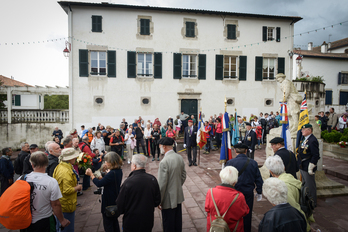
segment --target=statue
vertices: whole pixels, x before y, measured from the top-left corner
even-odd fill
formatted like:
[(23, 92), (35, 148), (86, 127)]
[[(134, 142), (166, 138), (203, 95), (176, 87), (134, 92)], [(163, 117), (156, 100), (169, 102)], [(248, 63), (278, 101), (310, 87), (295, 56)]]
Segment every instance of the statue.
[(280, 83), (280, 87), (283, 93), (284, 99), (279, 100), (282, 102), (285, 100), (287, 103), (290, 132), (292, 138), (296, 138), (298, 126), (299, 115), (300, 111), (300, 107), (302, 100), (302, 96), (299, 94), (294, 85), (290, 80), (286, 79), (286, 75), (281, 73), (276, 75), (276, 80)]

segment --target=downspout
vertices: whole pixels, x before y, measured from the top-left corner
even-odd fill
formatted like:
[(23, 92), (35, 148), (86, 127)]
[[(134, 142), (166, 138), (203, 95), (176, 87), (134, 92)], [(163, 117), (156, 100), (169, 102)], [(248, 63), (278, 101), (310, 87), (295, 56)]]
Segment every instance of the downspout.
[(72, 16), (72, 10), (69, 3), (68, 8), (69, 6), (68, 13), (68, 40), (71, 46), (70, 54), (69, 59), (69, 124), (70, 128), (74, 128), (73, 125), (74, 120), (73, 113), (73, 57), (74, 59), (73, 53), (74, 55), (73, 48), (74, 48), (73, 44), (73, 40), (72, 38), (73, 34), (72, 21), (73, 21)]
[[(293, 52), (294, 50), (294, 41), (293, 34), (294, 20), (290, 23), (289, 28), (289, 33), (291, 42), (290, 46), (291, 46), (289, 50), (291, 51), (289, 52)], [(292, 60), (293, 55), (292, 55), (291, 59), (289, 55), (289, 74), (290, 78), (289, 78), (292, 82), (293, 76), (293, 64)]]

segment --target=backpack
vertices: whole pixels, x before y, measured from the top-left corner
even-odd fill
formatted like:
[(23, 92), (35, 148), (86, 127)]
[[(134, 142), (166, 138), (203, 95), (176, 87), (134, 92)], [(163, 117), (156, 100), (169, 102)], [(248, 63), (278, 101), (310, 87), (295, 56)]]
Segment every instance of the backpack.
[(178, 125), (178, 119), (175, 119), (174, 124), (177, 125)]
[(303, 183), (300, 191), (299, 189), (300, 193), (300, 198), (299, 203), (302, 211), (305, 213), (307, 219), (308, 218), (312, 215), (312, 214), (315, 207), (313, 198), (310, 193), (308, 187), (304, 186), (304, 184)]
[(28, 228), (31, 224), (32, 220), (31, 207), (32, 209), (32, 195), (34, 188), (34, 183), (25, 181), (27, 175), (23, 175), (20, 180), (16, 181), (4, 192), (0, 198), (0, 223), (8, 229), (13, 230), (19, 230)]
[[(234, 204), (237, 199), (239, 195), (239, 192), (236, 196), (224, 214), (221, 216), (216, 204), (213, 194), (212, 188), (209, 190), (211, 191), (211, 195), (216, 211), (218, 215), (217, 215), (215, 220), (211, 221), (211, 215), (210, 216), (210, 222), (211, 222), (209, 232), (230, 232), (229, 226), (228, 225), (224, 218), (230, 207)], [(234, 228), (233, 232), (236, 232), (237, 229), (239, 224), (239, 220), (238, 219), (236, 227)]]

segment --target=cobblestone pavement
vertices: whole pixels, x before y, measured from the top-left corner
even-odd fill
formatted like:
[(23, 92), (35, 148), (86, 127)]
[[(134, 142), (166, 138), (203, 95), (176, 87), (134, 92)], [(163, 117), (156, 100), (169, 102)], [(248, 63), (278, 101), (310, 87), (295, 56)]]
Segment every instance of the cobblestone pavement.
[[(219, 173), (222, 166), (218, 163), (219, 159), (219, 151), (215, 151), (208, 154), (200, 154), (200, 166), (188, 166), (187, 156), (185, 151), (180, 151), (181, 147), (180, 143), (178, 147), (179, 152), (183, 157), (186, 164), (187, 178), (183, 186), (185, 198), (182, 209), (183, 213), (183, 231), (206, 231), (206, 214), (204, 208), (205, 200), (205, 196), (209, 188), (213, 187), (220, 183)], [(348, 207), (348, 197), (334, 197), (325, 199), (324, 198), (318, 199), (318, 206), (315, 210), (314, 215), (316, 222), (311, 225), (313, 229), (319, 229), (323, 232), (330, 231), (348, 231), (348, 214), (345, 212)], [(85, 191), (83, 195), (78, 198), (78, 202), (81, 206), (77, 207), (75, 223), (75, 232), (92, 232), (103, 231), (102, 216), (101, 218), (99, 196), (92, 193), (97, 188), (91, 183), (92, 187)], [(257, 231), (259, 223), (263, 216), (272, 206), (264, 197), (260, 202), (254, 202), (252, 225), (252, 232)], [(324, 162), (325, 168), (334, 170), (337, 165), (348, 167), (348, 162), (324, 157)], [(148, 173), (152, 174), (157, 177), (158, 166), (160, 161), (152, 161), (149, 159), (146, 169)], [(161, 218), (160, 210), (156, 208), (153, 231), (162, 231)], [(255, 151), (255, 159), (261, 166), (266, 158), (264, 149), (263, 149)], [(124, 179), (130, 174), (130, 165), (126, 163), (122, 166)], [(328, 177), (332, 179), (348, 186), (348, 181), (328, 175)], [(9, 231), (0, 225), (0, 232)], [(122, 215), (119, 219), (120, 226), (122, 229)]]

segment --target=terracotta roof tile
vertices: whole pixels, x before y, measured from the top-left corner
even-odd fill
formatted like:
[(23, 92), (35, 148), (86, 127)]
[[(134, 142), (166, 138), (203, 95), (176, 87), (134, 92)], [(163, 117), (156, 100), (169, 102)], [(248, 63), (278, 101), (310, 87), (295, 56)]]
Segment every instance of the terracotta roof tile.
[(19, 81), (15, 80), (12, 79), (4, 76), (0, 75), (0, 80), (2, 83), (2, 85), (11, 86), (16, 86), (27, 87), (25, 86), (34, 87), (32, 86)]
[[(340, 40), (339, 40), (331, 42), (331, 48), (330, 48), (327, 50), (331, 50), (346, 46), (348, 46), (348, 37)], [(321, 46), (316, 46), (318, 47), (313, 47), (313, 51), (320, 52), (321, 50)]]
[(305, 57), (311, 57), (324, 58), (341, 59), (348, 59), (348, 54), (346, 53), (321, 53), (319, 49), (319, 51), (309, 50), (294, 50), (295, 55), (296, 54), (303, 55)]

